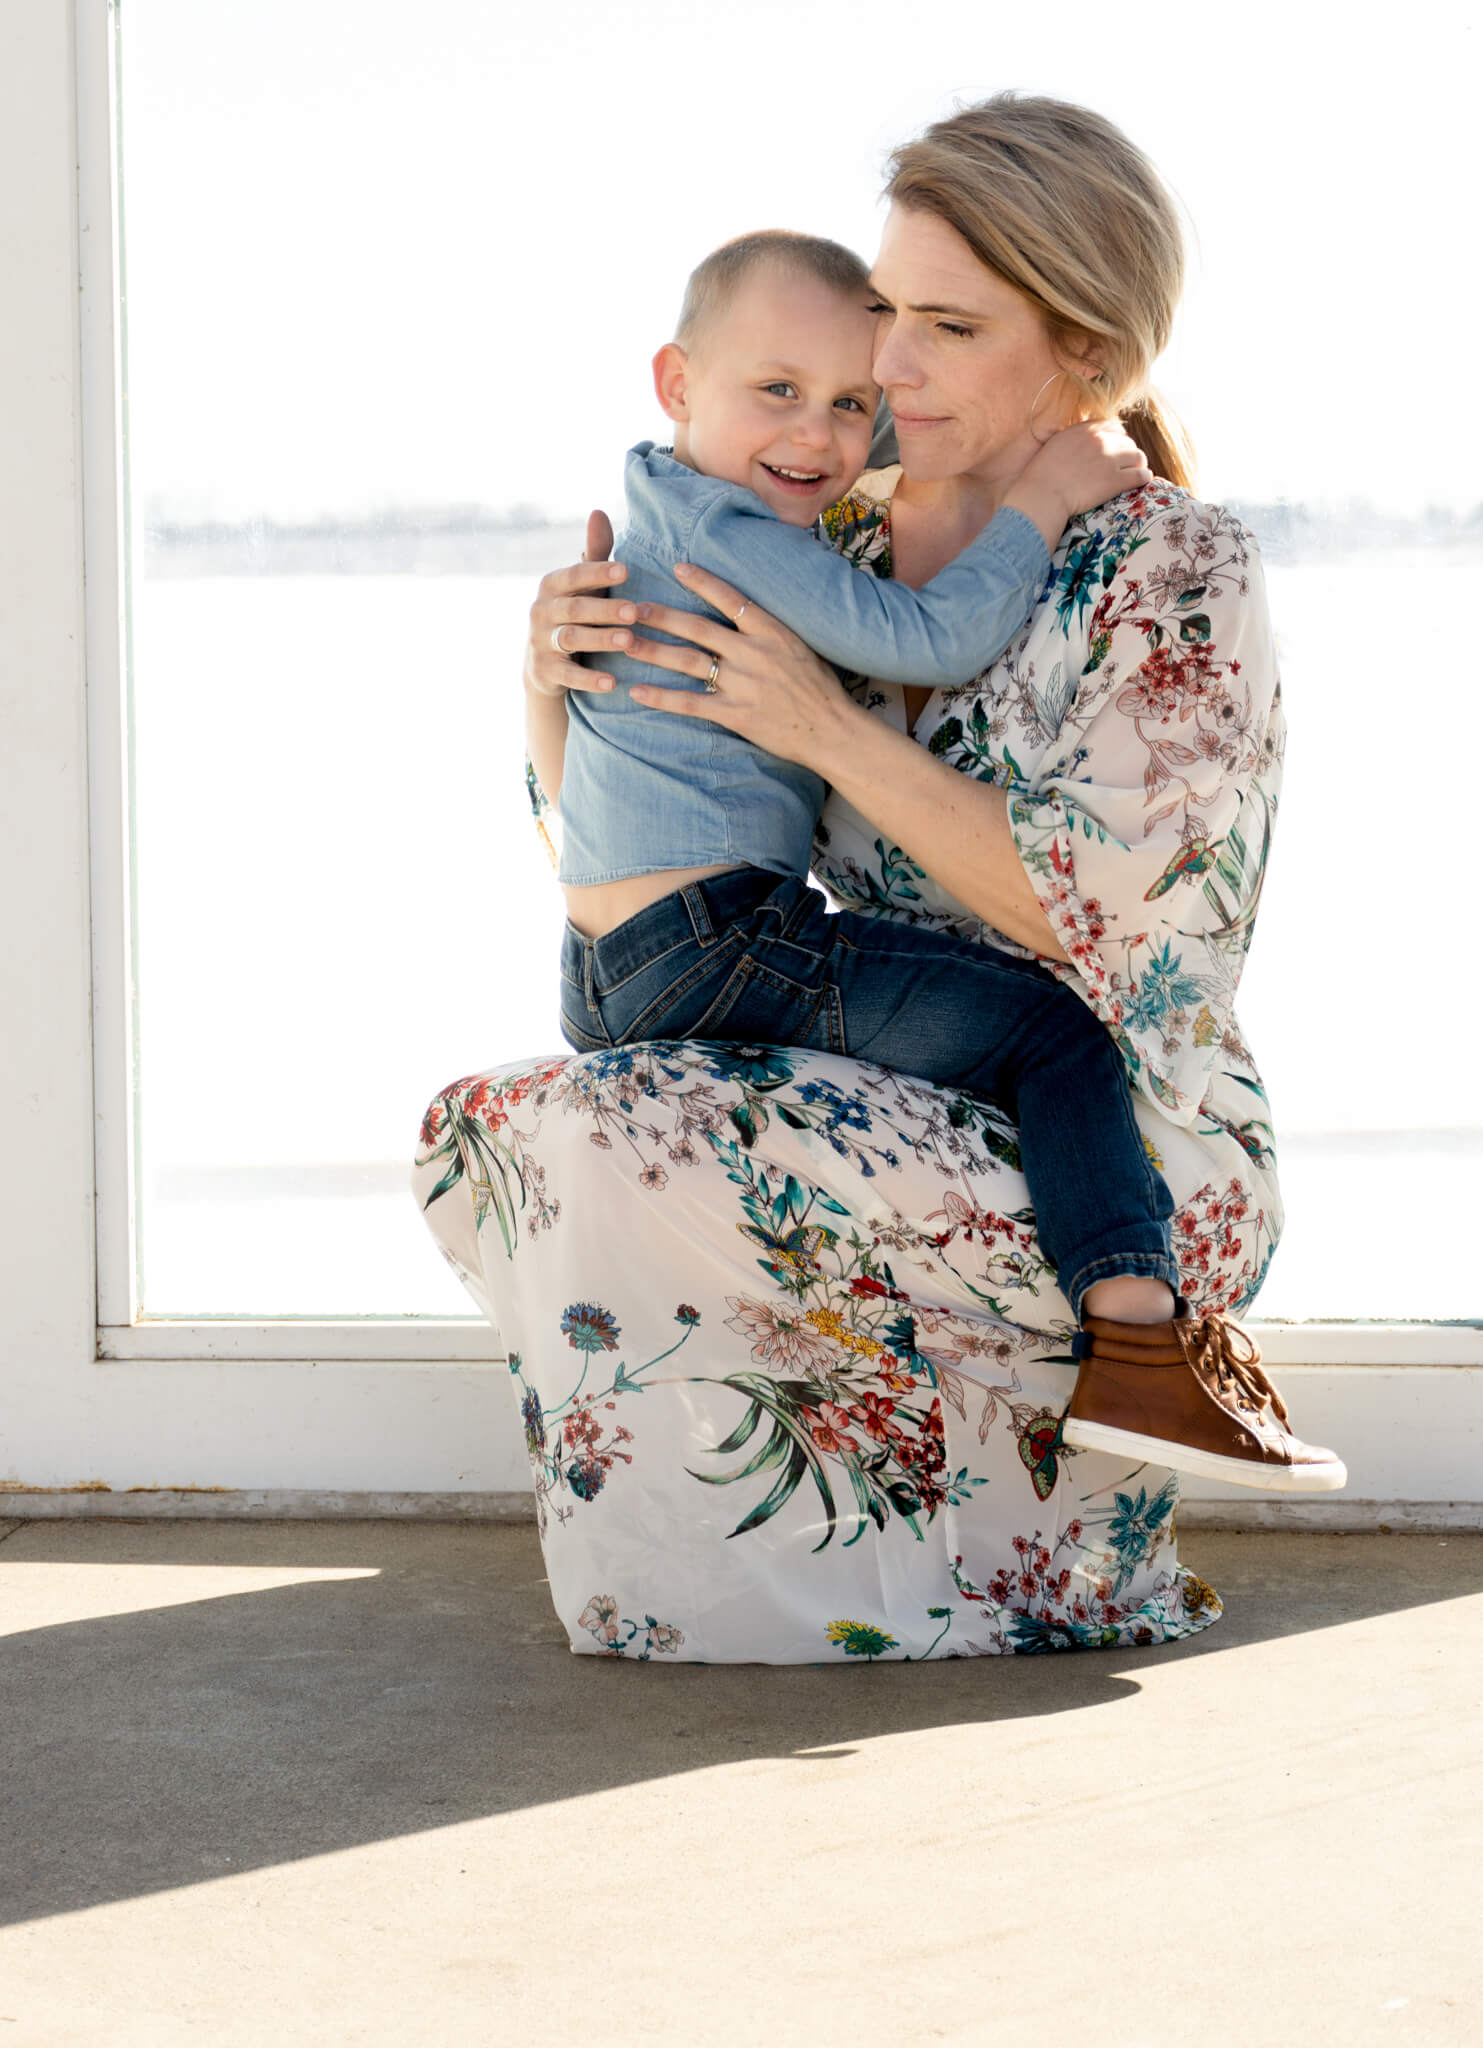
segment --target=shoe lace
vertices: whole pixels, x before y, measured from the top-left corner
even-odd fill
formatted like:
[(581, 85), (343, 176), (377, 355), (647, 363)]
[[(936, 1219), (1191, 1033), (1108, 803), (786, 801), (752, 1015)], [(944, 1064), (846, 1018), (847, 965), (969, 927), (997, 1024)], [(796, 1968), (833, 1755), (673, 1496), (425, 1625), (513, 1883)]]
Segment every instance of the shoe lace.
[(1172, 1326), (1189, 1363), (1219, 1389), (1232, 1393), (1241, 1405), (1257, 1415), (1269, 1404), (1280, 1426), (1288, 1427), (1289, 1419), (1285, 1404), (1260, 1363), (1261, 1353), (1258, 1344), (1242, 1327), (1214, 1314)]

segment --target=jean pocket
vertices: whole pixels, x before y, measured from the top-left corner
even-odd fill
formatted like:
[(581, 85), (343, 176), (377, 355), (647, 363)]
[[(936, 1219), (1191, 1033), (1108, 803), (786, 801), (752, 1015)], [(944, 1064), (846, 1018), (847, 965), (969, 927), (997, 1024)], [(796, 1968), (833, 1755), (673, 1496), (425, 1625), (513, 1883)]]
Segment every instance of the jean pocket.
[(604, 1027), (610, 1031), (613, 1043), (630, 1043), (658, 1037), (680, 1039), (699, 1035), (695, 1024), (712, 1004), (717, 983), (725, 979), (746, 943), (746, 932), (734, 929), (704, 949), (698, 943), (670, 950), (648, 970), (633, 975), (621, 987), (599, 997)]
[(842, 1052), (845, 1046), (842, 1010), (838, 989), (830, 981), (812, 985), (793, 980), (748, 954), (738, 964), (690, 1034), (694, 1037), (731, 1042), (785, 1045)]

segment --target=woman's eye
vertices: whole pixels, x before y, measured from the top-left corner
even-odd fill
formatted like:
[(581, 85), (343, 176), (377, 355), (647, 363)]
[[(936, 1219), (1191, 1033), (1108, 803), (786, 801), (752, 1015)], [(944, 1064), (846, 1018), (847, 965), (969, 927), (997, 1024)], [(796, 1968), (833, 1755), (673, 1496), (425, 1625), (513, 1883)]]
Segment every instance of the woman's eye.
[(894, 310), (889, 304), (881, 301), (876, 301), (867, 305), (866, 309), (868, 313), (875, 315), (888, 313)]
[(938, 322), (940, 329), (956, 337), (963, 338), (970, 338), (974, 330), (968, 327), (947, 322)]

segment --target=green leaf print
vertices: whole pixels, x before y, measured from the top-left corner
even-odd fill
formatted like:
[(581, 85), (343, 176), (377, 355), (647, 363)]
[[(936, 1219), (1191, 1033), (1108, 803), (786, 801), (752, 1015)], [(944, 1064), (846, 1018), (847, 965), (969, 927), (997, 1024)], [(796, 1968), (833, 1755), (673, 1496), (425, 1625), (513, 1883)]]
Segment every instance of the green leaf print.
[(767, 1521), (790, 1500), (807, 1472), (812, 1477), (825, 1513), (826, 1529), (814, 1551), (822, 1550), (832, 1538), (839, 1523), (831, 1486), (820, 1454), (793, 1409), (800, 1407), (801, 1390), (758, 1373), (740, 1372), (706, 1384), (725, 1385), (749, 1397), (749, 1406), (740, 1423), (711, 1455), (728, 1455), (744, 1447), (760, 1426), (764, 1413), (772, 1418), (772, 1428), (759, 1450), (738, 1470), (723, 1474), (700, 1473), (686, 1467), (691, 1476), (710, 1486), (728, 1485), (762, 1472), (782, 1468), (769, 1493), (757, 1503), (730, 1534), (739, 1537)]

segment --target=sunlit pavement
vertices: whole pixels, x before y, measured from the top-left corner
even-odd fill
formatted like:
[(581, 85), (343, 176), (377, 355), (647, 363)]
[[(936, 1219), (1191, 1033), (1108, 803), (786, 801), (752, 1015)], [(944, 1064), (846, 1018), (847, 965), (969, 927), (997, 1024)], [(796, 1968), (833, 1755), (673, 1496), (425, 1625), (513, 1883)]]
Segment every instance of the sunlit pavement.
[(1184, 1554), (1226, 1597), (1226, 1617), (1194, 1642), (1152, 1651), (853, 1668), (638, 1666), (571, 1656), (548, 1607), (533, 1529), (484, 1524), (0, 1521), (0, 2043), (502, 2043), (512, 2041), (814, 2043), (934, 2040), (1123, 2048), (1228, 2044), (1477, 2042), (1483, 2035), (1479, 1902), (1483, 1537), (1186, 1534)]

